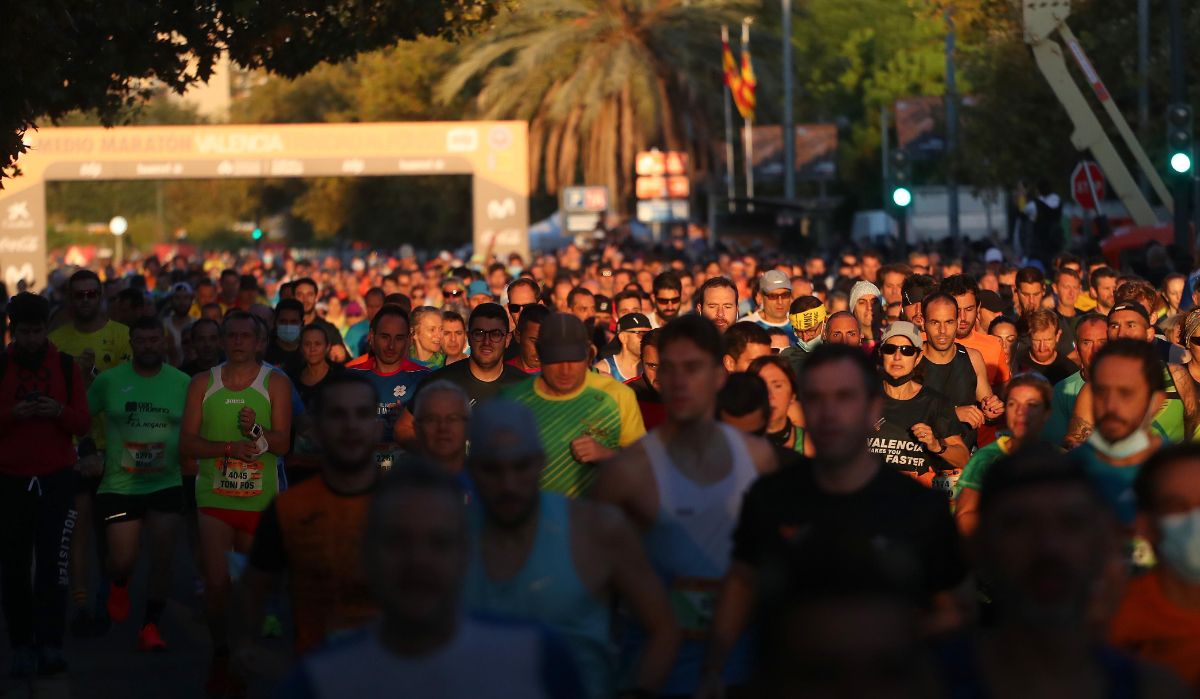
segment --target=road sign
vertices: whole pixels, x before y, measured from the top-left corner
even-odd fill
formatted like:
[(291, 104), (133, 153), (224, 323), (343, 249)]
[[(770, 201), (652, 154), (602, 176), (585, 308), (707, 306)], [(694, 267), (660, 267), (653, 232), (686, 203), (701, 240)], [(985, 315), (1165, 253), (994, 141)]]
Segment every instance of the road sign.
[(1097, 200), (1102, 201), (1106, 195), (1104, 175), (1097, 163), (1090, 161), (1081, 161), (1074, 170), (1071, 177), (1071, 185), (1073, 197), (1076, 203), (1083, 208), (1089, 210), (1097, 208)]
[(608, 189), (603, 186), (572, 186), (563, 188), (562, 207), (565, 212), (606, 212), (608, 208)]

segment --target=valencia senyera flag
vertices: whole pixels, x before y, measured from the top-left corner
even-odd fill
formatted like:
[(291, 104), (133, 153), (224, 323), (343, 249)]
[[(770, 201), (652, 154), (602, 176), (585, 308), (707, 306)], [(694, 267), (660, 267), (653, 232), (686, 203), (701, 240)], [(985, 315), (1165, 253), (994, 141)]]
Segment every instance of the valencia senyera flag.
[(727, 39), (727, 33), (723, 31), (722, 42), (722, 61), (725, 84), (729, 87), (735, 106), (743, 118), (748, 121), (753, 121), (756, 104), (756, 78), (753, 71), (749, 49), (742, 51), (740, 71)]

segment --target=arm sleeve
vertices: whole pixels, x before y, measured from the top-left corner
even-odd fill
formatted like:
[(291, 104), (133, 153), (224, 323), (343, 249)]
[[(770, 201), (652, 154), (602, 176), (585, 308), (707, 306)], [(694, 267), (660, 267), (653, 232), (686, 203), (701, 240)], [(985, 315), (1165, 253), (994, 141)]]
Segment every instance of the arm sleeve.
[(273, 500), (264, 511), (256, 531), (250, 555), (250, 565), (259, 570), (272, 573), (281, 573), (285, 570), (287, 563), (286, 553), (276, 504)]

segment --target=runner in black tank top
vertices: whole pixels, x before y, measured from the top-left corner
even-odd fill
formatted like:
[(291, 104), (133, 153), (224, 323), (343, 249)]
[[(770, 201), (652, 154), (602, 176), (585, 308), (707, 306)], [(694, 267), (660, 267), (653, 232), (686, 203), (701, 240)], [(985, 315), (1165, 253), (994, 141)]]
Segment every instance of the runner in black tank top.
[[(956, 342), (953, 360), (944, 364), (935, 363), (927, 355), (922, 358), (921, 364), (924, 375), (923, 385), (933, 389), (945, 396), (953, 406), (974, 405), (977, 382), (977, 376), (967, 350)], [(976, 442), (976, 431), (964, 422), (964, 440), (970, 449)]]

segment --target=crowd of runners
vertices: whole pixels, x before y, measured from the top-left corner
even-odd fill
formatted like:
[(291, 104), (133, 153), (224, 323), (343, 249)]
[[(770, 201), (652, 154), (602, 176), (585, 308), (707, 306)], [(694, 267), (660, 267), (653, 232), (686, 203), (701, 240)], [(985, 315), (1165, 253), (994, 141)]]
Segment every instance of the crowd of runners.
[[(57, 268), (41, 293), (20, 292), (5, 303), (9, 347), (0, 359), (0, 592), (14, 678), (67, 674), (64, 636), (103, 637), (117, 623), (139, 628), (135, 653), (171, 651), (160, 625), (180, 547), (189, 550), (212, 644), (206, 687), (179, 689), (219, 697), (243, 696), (247, 679), (266, 670), (260, 638), (291, 634), (294, 668), (276, 684), (278, 697), (858, 697), (1193, 696), (1200, 691), (1200, 428), (1200, 283), (1169, 263), (1125, 269), (1069, 254), (1020, 262), (996, 247), (960, 260), (921, 251), (897, 258), (865, 249), (805, 257), (677, 247), (609, 247), (485, 261), (380, 254), (299, 258), (227, 253), (142, 259), (120, 269)], [(147, 573), (145, 603), (131, 603), (131, 577)]]

